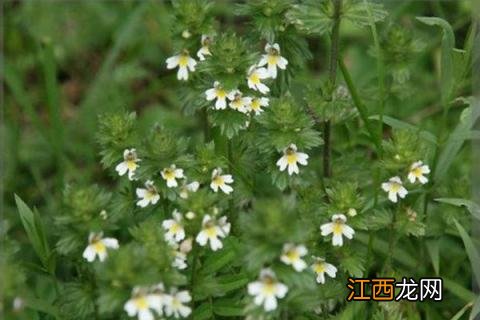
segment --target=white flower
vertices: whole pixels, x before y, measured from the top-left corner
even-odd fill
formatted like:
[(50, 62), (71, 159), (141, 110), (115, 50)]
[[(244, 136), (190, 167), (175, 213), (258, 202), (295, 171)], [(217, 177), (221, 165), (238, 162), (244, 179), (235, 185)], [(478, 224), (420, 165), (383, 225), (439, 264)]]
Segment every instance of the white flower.
[(174, 258), (173, 262), (172, 263), (172, 267), (176, 268), (180, 270), (187, 268), (186, 259), (187, 261), (187, 255), (186, 253), (181, 251), (179, 245), (175, 243), (171, 245), (172, 247), (172, 251)]
[(177, 187), (178, 185), (176, 179), (179, 179), (184, 178), (183, 169), (178, 168), (178, 170), (174, 164), (169, 167), (170, 168), (165, 168), (161, 171), (161, 175), (163, 179), (167, 181), (167, 187), (171, 188), (173, 187)]
[(284, 171), (288, 167), (288, 174), (291, 175), (294, 173), (299, 174), (299, 169), (297, 163), (304, 165), (308, 165), (307, 159), (310, 157), (306, 154), (301, 152), (297, 152), (297, 148), (295, 144), (291, 144), (283, 150), (283, 156), (277, 161), (276, 165), (279, 167), (280, 171)]
[(277, 76), (277, 65), (280, 69), (285, 70), (288, 62), (285, 58), (280, 55), (280, 46), (276, 43), (272, 45), (270, 44), (266, 44), (265, 49), (266, 54), (263, 55), (258, 65), (258, 66), (262, 66), (267, 65), (268, 71), (270, 77), (275, 79)]
[(269, 78), (269, 72), (264, 68), (257, 68), (257, 66), (251, 66), (249, 69), (247, 78), (248, 86), (251, 89), (259, 91), (263, 94), (267, 94), (270, 90), (266, 85), (261, 82), (261, 80)]
[(188, 183), (184, 183), (179, 192), (179, 194), (180, 198), (185, 199), (187, 199), (189, 195), (190, 192), (194, 192), (193, 193), (198, 191), (200, 185), (198, 181), (193, 181), (193, 182), (186, 184)]
[(336, 277), (337, 268), (331, 264), (327, 263), (323, 258), (313, 257), (315, 258), (315, 262), (311, 265), (312, 270), (316, 273), (317, 277), (316, 278), (317, 283), (325, 284), (325, 273), (332, 278)]
[(98, 255), (99, 260), (103, 262), (107, 256), (107, 248), (114, 249), (118, 249), (119, 247), (118, 240), (114, 238), (102, 238), (104, 233), (90, 233), (88, 240), (89, 244), (84, 251), (82, 256), (89, 262), (93, 262)]
[(283, 252), (280, 258), (282, 262), (288, 265), (292, 265), (293, 268), (298, 272), (303, 271), (307, 266), (306, 262), (301, 258), (307, 254), (307, 250), (305, 246), (301, 245), (296, 246), (290, 243), (288, 243), (283, 246)]
[(142, 290), (134, 287), (132, 298), (127, 301), (124, 306), (124, 309), (130, 317), (136, 316), (140, 320), (154, 320), (154, 315), (152, 310), (154, 310), (161, 316), (163, 313), (162, 308), (164, 303), (165, 295), (161, 293), (152, 293), (148, 294)]
[(231, 225), (227, 222), (227, 218), (224, 216), (217, 220), (212, 218), (208, 214), (204, 216), (202, 223), (202, 228), (196, 238), (196, 242), (200, 244), (201, 246), (205, 246), (208, 241), (212, 250), (215, 251), (222, 248), (223, 244), (219, 238), (225, 238), (229, 234)]
[(228, 93), (221, 85), (218, 81), (215, 81), (213, 87), (205, 91), (206, 98), (208, 101), (212, 101), (216, 99), (215, 105), (215, 109), (218, 110), (225, 109), (227, 105), (226, 100), (227, 97), (232, 100), (233, 100), (234, 96), (234, 92)]
[(425, 177), (424, 174), (429, 174), (430, 170), (428, 165), (424, 165), (422, 161), (419, 161), (415, 162), (411, 165), (410, 170), (408, 174), (408, 179), (411, 183), (415, 183), (415, 182), (418, 178), (418, 181), (422, 184), (424, 184), (428, 182), (428, 178)]
[(150, 203), (153, 205), (157, 203), (159, 201), (160, 197), (157, 190), (154, 185), (153, 181), (149, 180), (145, 182), (145, 188), (137, 188), (136, 191), (137, 196), (141, 199), (137, 202), (137, 206), (144, 207), (148, 206)]
[(389, 200), (395, 203), (398, 201), (397, 195), (401, 198), (405, 198), (405, 197), (408, 193), (408, 191), (403, 187), (401, 179), (397, 176), (390, 178), (388, 182), (384, 182), (381, 186), (384, 191), (388, 192), (388, 196)]
[(176, 292), (175, 287), (170, 294), (166, 296), (165, 310), (166, 316), (172, 316), (172, 315), (176, 318), (184, 317), (185, 318), (189, 316), (191, 312), (191, 308), (183, 304), (191, 301), (191, 297), (188, 291), (184, 291)]
[(333, 232), (332, 242), (333, 246), (343, 246), (343, 239), (342, 235), (349, 239), (352, 239), (355, 232), (350, 226), (346, 225), (347, 219), (345, 215), (341, 214), (334, 214), (332, 217), (332, 222), (324, 224), (320, 227), (322, 236), (327, 236)]
[(185, 238), (185, 231), (183, 225), (183, 217), (181, 213), (176, 210), (174, 210), (173, 214), (172, 212), (173, 219), (170, 219), (163, 221), (162, 225), (166, 232), (164, 236), (167, 242), (172, 243), (179, 242)]
[(201, 48), (198, 50), (197, 55), (197, 56), (201, 62), (205, 60), (205, 55), (211, 55), (211, 53), (209, 49), (209, 46), (211, 42), (211, 37), (210, 37), (206, 35), (202, 35), (201, 40)]
[(238, 111), (242, 113), (246, 113), (247, 111), (247, 107), (251, 102), (251, 98), (249, 97), (243, 97), (241, 92), (238, 90), (234, 90), (228, 94), (228, 98), (232, 101), (229, 104), (230, 108), (234, 110)]
[(212, 178), (210, 186), (213, 191), (217, 192), (219, 188), (225, 193), (228, 194), (232, 192), (233, 188), (229, 185), (227, 185), (234, 182), (232, 175), (222, 175), (222, 170), (219, 168), (217, 168), (212, 171)]
[(353, 217), (357, 215), (357, 212), (355, 208), (349, 208), (347, 212), (347, 214), (351, 217)]
[(137, 158), (136, 149), (132, 148), (133, 149), (125, 149), (123, 155), (124, 161), (118, 164), (115, 169), (118, 173), (121, 177), (122, 176), (128, 171), (128, 176), (129, 180), (133, 180), (135, 171), (138, 167), (137, 161), (138, 163), (142, 160)]
[(188, 80), (188, 72), (195, 72), (195, 67), (197, 63), (194, 59), (190, 57), (187, 51), (183, 51), (182, 53), (168, 58), (166, 61), (167, 65), (167, 69), (175, 69), (178, 65), (177, 80)]
[(252, 98), (250, 104), (247, 105), (247, 111), (252, 112), (253, 112), (257, 115), (263, 112), (264, 110), (263, 111), (262, 107), (267, 107), (269, 104), (269, 99), (265, 97), (262, 97), (258, 98)]
[(288, 287), (284, 284), (277, 281), (276, 277), (273, 271), (269, 269), (263, 269), (260, 274), (259, 280), (248, 284), (248, 293), (254, 297), (254, 303), (259, 306), (263, 306), (265, 311), (271, 311), (277, 309), (277, 298), (279, 299), (284, 298), (288, 291)]
[(186, 216), (187, 219), (192, 220), (196, 217), (196, 214), (194, 212), (190, 211), (188, 211), (185, 216)]

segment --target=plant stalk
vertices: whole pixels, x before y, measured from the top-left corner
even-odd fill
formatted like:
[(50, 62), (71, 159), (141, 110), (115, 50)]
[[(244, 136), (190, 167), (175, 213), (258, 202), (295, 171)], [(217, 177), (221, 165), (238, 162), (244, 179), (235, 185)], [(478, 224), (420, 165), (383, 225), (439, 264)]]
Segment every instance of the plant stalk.
[[(339, 51), (339, 38), (340, 20), (342, 4), (342, 0), (332, 0), (334, 7), (333, 24), (330, 41), (331, 43), (330, 51), (329, 72), (329, 79), (332, 90), (334, 90), (337, 76), (338, 53)], [(324, 177), (331, 177), (332, 173), (331, 166), (331, 124), (330, 120), (325, 120), (323, 126), (324, 143), (323, 156), (323, 173)]]

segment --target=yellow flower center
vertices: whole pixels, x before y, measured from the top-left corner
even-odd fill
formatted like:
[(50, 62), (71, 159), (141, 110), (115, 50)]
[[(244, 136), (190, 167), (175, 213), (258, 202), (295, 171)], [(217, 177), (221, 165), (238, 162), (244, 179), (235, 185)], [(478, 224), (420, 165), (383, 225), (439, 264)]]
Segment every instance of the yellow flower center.
[(260, 101), (257, 99), (253, 99), (251, 103), (251, 107), (253, 110), (257, 110), (260, 109), (261, 105), (260, 106)]
[(179, 66), (182, 67), (186, 67), (188, 64), (189, 56), (188, 56), (184, 54), (182, 54), (181, 56), (180, 54), (179, 61)]
[(250, 75), (249, 80), (254, 84), (258, 84), (260, 83), (260, 79), (258, 73), (256, 72), (254, 72)]
[(166, 180), (170, 180), (175, 179), (175, 174), (174, 170), (170, 169), (165, 169), (163, 173), (164, 173), (164, 176)]
[(217, 98), (218, 98), (222, 99), (226, 97), (226, 93), (225, 90), (221, 89), (216, 89), (216, 94)]
[(106, 251), (106, 247), (102, 241), (95, 241), (93, 244), (93, 245), (95, 252), (100, 253), (102, 253)]
[(138, 310), (144, 310), (148, 308), (148, 302), (146, 298), (142, 296), (143, 297), (139, 297), (134, 300), (134, 303)]
[(300, 256), (297, 250), (288, 250), (286, 254), (287, 258), (292, 261), (298, 260), (300, 257)]
[(276, 65), (278, 63), (279, 57), (280, 56), (276, 55), (269, 54), (267, 57), (267, 63), (270, 65)]
[(411, 171), (414, 176), (417, 177), (421, 177), (423, 175), (421, 167), (416, 167), (418, 168), (415, 168)]
[(133, 160), (127, 160), (126, 163), (127, 167), (130, 171), (134, 171), (136, 169), (137, 165), (135, 161)]
[(173, 298), (172, 301), (172, 305), (174, 309), (179, 309), (182, 305), (179, 299), (175, 298)]
[(177, 223), (175, 223), (171, 226), (170, 231), (173, 233), (178, 233), (176, 232), (180, 231), (181, 227), (182, 226)]
[(219, 186), (224, 184), (224, 180), (222, 176), (216, 176), (215, 178), (214, 176), (213, 182), (214, 184), (219, 185)]
[(334, 222), (333, 227), (333, 231), (334, 235), (338, 235), (342, 234), (343, 228), (343, 223), (338, 222)]
[(265, 295), (273, 295), (275, 292), (275, 282), (274, 280), (270, 278), (266, 278), (263, 282), (264, 285), (263, 286), (262, 290)]
[(153, 199), (153, 198), (156, 194), (156, 192), (152, 190), (148, 190), (145, 195), (145, 199), (149, 200)]
[(211, 226), (207, 228), (206, 227), (205, 231), (207, 235), (209, 238), (216, 237), (217, 235), (217, 230), (215, 226)]
[(286, 158), (287, 156), (287, 163), (289, 164), (293, 164), (297, 162), (297, 154), (295, 153), (287, 153)]
[(396, 182), (392, 183), (391, 182), (390, 190), (393, 192), (398, 192), (400, 190), (401, 186), (399, 183), (394, 183)]
[(321, 273), (325, 272), (325, 264), (322, 262), (318, 262), (320, 263), (315, 263), (313, 268), (315, 273)]

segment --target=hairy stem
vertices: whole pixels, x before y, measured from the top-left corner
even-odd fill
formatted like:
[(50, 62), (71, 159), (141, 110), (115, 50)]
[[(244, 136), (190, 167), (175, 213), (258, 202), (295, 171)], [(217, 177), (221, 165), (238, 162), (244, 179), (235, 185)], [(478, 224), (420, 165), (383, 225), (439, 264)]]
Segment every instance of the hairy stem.
[[(332, 0), (334, 7), (334, 12), (333, 19), (334, 21), (331, 34), (330, 60), (329, 63), (329, 79), (332, 89), (334, 90), (336, 81), (337, 73), (338, 56), (339, 48), (339, 39), (340, 19), (342, 3), (342, 0)], [(323, 157), (323, 173), (324, 177), (331, 177), (332, 173), (331, 170), (331, 124), (330, 120), (325, 120), (323, 127), (324, 142)]]

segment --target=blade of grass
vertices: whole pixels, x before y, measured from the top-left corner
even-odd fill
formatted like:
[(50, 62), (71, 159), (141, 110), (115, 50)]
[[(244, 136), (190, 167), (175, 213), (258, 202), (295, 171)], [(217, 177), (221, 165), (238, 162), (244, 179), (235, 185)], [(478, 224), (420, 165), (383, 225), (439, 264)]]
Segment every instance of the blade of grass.
[(479, 286), (480, 284), (480, 271), (477, 266), (480, 266), (480, 255), (472, 240), (465, 229), (463, 227), (455, 218), (453, 220), (456, 226), (464, 244), (465, 248), (471, 264), (473, 274), (476, 281)]

